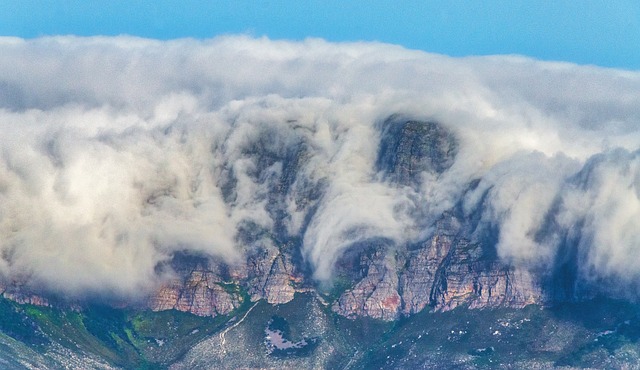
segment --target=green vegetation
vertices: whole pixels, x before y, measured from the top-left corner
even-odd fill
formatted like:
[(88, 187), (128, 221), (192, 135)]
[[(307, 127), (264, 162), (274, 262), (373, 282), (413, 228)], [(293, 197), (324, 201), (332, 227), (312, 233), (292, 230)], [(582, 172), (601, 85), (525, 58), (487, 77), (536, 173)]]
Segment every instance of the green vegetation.
[(0, 298), (0, 325), (4, 334), (19, 341), (36, 348), (42, 347), (50, 342), (46, 335), (42, 332), (37, 323), (31, 317), (31, 315), (36, 316), (40, 315), (39, 311), (33, 310), (29, 311), (29, 306), (24, 307), (5, 299)]
[(206, 318), (176, 311), (157, 312), (124, 310), (98, 305), (92, 305), (79, 312), (29, 305), (21, 305), (0, 297), (0, 332), (35, 349), (44, 355), (48, 345), (54, 342), (76, 353), (89, 355), (103, 359), (112, 365), (134, 369), (159, 369), (164, 368), (181, 356), (190, 348), (203, 338), (216, 332), (229, 320), (230, 316)]
[[(395, 322), (385, 322), (369, 319), (350, 320), (336, 315), (311, 294), (298, 294), (292, 302), (274, 307), (262, 301), (255, 305), (248, 300), (234, 315), (208, 318), (175, 311), (152, 312), (93, 305), (78, 311), (19, 304), (0, 298), (0, 355), (14, 353), (6, 349), (14, 343), (21, 350), (27, 348), (45, 357), (52, 346), (61, 346), (81, 358), (90, 356), (127, 369), (162, 369), (182, 359), (199, 343), (218, 336), (226, 328), (234, 328), (227, 334), (226, 361), (240, 366), (248, 361), (245, 353), (250, 353), (253, 366), (273, 367), (294, 362), (300, 366), (316, 366), (358, 369), (458, 366), (468, 368), (492, 368), (499, 364), (520, 367), (532, 365), (607, 368), (615, 368), (640, 362), (640, 309), (635, 304), (612, 300), (598, 300), (577, 304), (566, 304), (549, 309), (533, 306), (517, 309), (469, 310), (463, 307), (450, 312), (438, 313), (423, 312)], [(270, 323), (295, 342), (308, 337), (310, 345), (299, 351), (266, 351), (265, 330)], [(250, 307), (252, 312), (243, 318)], [(237, 289), (232, 284), (226, 289)]]

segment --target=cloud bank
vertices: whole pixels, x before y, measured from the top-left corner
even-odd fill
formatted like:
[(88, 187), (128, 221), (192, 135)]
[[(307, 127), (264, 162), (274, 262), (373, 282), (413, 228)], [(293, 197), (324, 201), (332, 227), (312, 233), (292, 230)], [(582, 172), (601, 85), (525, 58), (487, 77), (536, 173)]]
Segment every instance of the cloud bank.
[[(250, 246), (240, 234), (248, 229), (265, 230), (275, 235), (300, 236), (302, 252), (318, 280), (330, 280), (333, 263), (353, 242), (382, 237), (403, 245), (427, 237), (431, 225), (442, 213), (460, 203), (465, 214), (480, 213), (481, 223), (499, 229), (497, 250), (501, 259), (526, 266), (549, 267), (561, 244), (570, 241), (579, 247), (580, 265), (586, 275), (633, 281), (640, 273), (640, 159), (640, 73), (540, 61), (513, 56), (450, 58), (377, 43), (334, 44), (319, 40), (289, 42), (233, 36), (204, 41), (182, 40), (164, 42), (126, 37), (102, 38), (53, 37), (28, 40), (0, 37), (0, 275), (6, 280), (24, 279), (67, 294), (90, 292), (126, 295), (148, 290), (167, 276), (156, 267), (178, 251), (198, 252), (236, 264)], [(380, 122), (395, 113), (439, 123), (459, 141), (455, 162), (440, 174), (424, 173), (414, 187), (382, 179), (375, 166), (380, 142)]]

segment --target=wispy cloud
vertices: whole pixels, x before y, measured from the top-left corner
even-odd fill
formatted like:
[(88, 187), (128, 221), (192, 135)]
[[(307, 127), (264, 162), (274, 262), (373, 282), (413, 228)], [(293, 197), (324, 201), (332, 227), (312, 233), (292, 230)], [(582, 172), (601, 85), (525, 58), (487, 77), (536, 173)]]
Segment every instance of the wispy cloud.
[[(234, 263), (248, 246), (239, 242), (237, 231), (245, 226), (302, 237), (302, 249), (318, 280), (330, 279), (333, 262), (354, 242), (380, 237), (402, 244), (422, 239), (440, 214), (460, 202), (467, 213), (480, 212), (483, 223), (500, 229), (497, 248), (500, 258), (530, 266), (545, 266), (555, 254), (560, 240), (577, 233), (585, 273), (629, 279), (640, 275), (640, 266), (630, 257), (640, 253), (640, 218), (638, 148), (640, 141), (640, 74), (560, 63), (547, 63), (519, 57), (452, 58), (373, 43), (334, 44), (314, 39), (295, 43), (238, 36), (201, 41), (181, 40), (164, 42), (126, 37), (104, 38), (57, 37), (28, 40), (0, 37), (0, 272), (7, 278), (25, 278), (58, 291), (129, 294), (148, 289), (162, 279), (155, 267), (180, 249), (202, 253)], [(375, 165), (380, 143), (380, 122), (395, 113), (437, 122), (460, 143), (453, 165), (437, 176), (425, 174), (416, 187), (402, 186), (381, 179)]]

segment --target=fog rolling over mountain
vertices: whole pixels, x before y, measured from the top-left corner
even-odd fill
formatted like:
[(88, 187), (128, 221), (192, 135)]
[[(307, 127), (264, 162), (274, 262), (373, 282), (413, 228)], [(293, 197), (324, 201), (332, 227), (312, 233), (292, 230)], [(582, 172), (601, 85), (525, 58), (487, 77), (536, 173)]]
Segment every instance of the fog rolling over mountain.
[(320, 40), (289, 42), (234, 36), (203, 41), (181, 40), (163, 42), (127, 37), (0, 39), (0, 273), (4, 281), (20, 281), (45, 291), (79, 298), (85, 294), (135, 298), (153, 291), (176, 275), (171, 262), (176, 254), (208, 256), (233, 268), (259, 247), (271, 243), (293, 245), (293, 257), (316, 284), (331, 286), (337, 260), (363, 244), (381, 243), (391, 249), (421, 244), (433, 236), (444, 214), (454, 214), (471, 239), (491, 244), (499, 260), (523, 271), (552, 275), (562, 266), (578, 280), (596, 284), (615, 280), (622, 289), (640, 278), (640, 111), (640, 73), (540, 61), (515, 56), (452, 58), (373, 43), (330, 43)]

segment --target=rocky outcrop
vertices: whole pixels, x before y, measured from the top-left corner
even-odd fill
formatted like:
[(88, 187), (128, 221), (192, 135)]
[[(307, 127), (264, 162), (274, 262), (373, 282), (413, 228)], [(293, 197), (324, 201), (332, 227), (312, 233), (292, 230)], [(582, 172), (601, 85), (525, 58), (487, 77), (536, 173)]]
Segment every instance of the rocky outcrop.
[(51, 305), (48, 299), (38, 295), (19, 292), (3, 292), (2, 297), (21, 304), (28, 304), (38, 306), (50, 307)]
[[(425, 242), (411, 248), (394, 245), (387, 241), (373, 241), (354, 246), (337, 264), (337, 276), (347, 285), (331, 304), (333, 311), (348, 318), (367, 317), (384, 320), (394, 320), (403, 315), (412, 315), (425, 309), (447, 311), (463, 305), (470, 308), (521, 307), (529, 304), (547, 302), (539, 281), (531, 272), (502, 263), (484, 245), (456, 236), (456, 222), (440, 223), (435, 235)], [(183, 269), (177, 272), (183, 276), (166, 283), (149, 299), (149, 306), (154, 310), (174, 309), (204, 316), (226, 315), (243, 304), (243, 290), (251, 301), (263, 299), (271, 304), (283, 304), (292, 300), (296, 292), (308, 291), (312, 285), (293, 263), (291, 253), (266, 243), (249, 253), (244, 264), (226, 267), (211, 261), (202, 260), (190, 269), (183, 268), (193, 262), (181, 262)]]
[(401, 276), (400, 290), (402, 293), (402, 300), (403, 302), (402, 313), (407, 315), (419, 312), (430, 305), (430, 295), (434, 282), (436, 279), (436, 274), (443, 261), (449, 252), (452, 242), (452, 237), (445, 235), (436, 235), (426, 244), (422, 248), (410, 252), (407, 257), (406, 266)]
[(346, 317), (353, 318), (366, 316), (384, 320), (393, 320), (398, 318), (400, 312), (401, 298), (398, 292), (398, 277), (395, 258), (384, 249), (380, 248), (369, 254), (363, 254), (359, 267), (364, 270), (364, 277), (351, 288), (344, 292), (332, 306), (333, 310)]
[(486, 258), (482, 246), (462, 239), (454, 247), (441, 265), (431, 291), (430, 301), (432, 306), (438, 310), (449, 310), (462, 305), (467, 305), (471, 308), (486, 308), (503, 306), (516, 307), (523, 307), (528, 304), (543, 302), (543, 294), (526, 271), (518, 270), (502, 263), (493, 258)]
[(48, 307), (51, 306), (50, 301), (46, 298), (31, 291), (29, 288), (18, 282), (7, 283), (0, 281), (0, 294), (3, 298), (22, 304), (29, 304), (37, 306), (44, 306)]
[(152, 310), (157, 311), (172, 309), (202, 316), (209, 316), (224, 315), (229, 313), (240, 306), (243, 300), (237, 285), (223, 282), (217, 273), (202, 266), (192, 271), (183, 279), (174, 279), (162, 286), (149, 300), (149, 305)]
[(433, 122), (408, 119), (400, 115), (392, 115), (382, 123), (380, 144), (376, 166), (377, 171), (381, 172), (389, 181), (404, 185), (417, 185), (420, 181), (420, 177), (426, 173), (441, 174), (453, 164), (458, 148), (458, 144), (456, 138), (440, 124)]
[(201, 257), (179, 256), (173, 260), (173, 269), (178, 276), (164, 284), (148, 300), (149, 307), (156, 311), (174, 309), (202, 316), (226, 315), (239, 307), (244, 301), (244, 291), (252, 302), (263, 299), (272, 304), (283, 304), (292, 300), (296, 291), (304, 291), (302, 275), (297, 272), (290, 253), (284, 253), (270, 242), (259, 245), (248, 253), (245, 262), (231, 265), (227, 265), (222, 262)]
[(295, 271), (295, 267), (291, 260), (291, 255), (286, 253), (282, 253), (279, 249), (273, 246), (267, 247), (263, 246), (248, 256), (247, 263), (247, 273), (248, 277), (246, 285), (252, 301), (264, 299), (271, 304), (281, 304), (286, 303), (292, 300), (296, 291), (294, 284), (302, 282), (302, 276)]
[(464, 239), (456, 240), (450, 235), (438, 234), (415, 250), (403, 251), (398, 247), (387, 250), (379, 249), (372, 254), (362, 251), (361, 268), (365, 271), (364, 276), (342, 294), (331, 307), (336, 313), (350, 318), (369, 317), (385, 320), (395, 320), (401, 315), (410, 315), (426, 309), (445, 311), (461, 306), (466, 306), (470, 308), (521, 307), (535, 303), (545, 303), (546, 299), (538, 282), (530, 272), (499, 262), (495, 257), (487, 256), (481, 245)]

